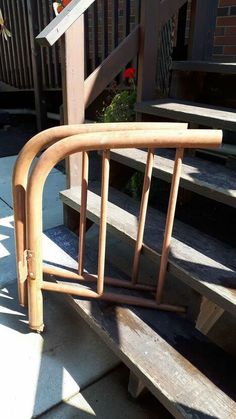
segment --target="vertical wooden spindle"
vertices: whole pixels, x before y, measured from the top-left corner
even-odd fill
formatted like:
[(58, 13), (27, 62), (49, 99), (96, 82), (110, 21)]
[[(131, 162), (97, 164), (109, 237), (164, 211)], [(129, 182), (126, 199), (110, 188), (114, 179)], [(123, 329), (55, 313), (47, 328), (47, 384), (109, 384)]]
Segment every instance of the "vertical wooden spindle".
[(149, 196), (151, 183), (151, 179), (153, 167), (154, 157), (154, 149), (150, 149), (148, 152), (147, 160), (144, 178), (142, 196), (140, 209), (138, 229), (134, 257), (132, 273), (132, 284), (137, 284), (139, 270), (141, 253), (142, 249), (144, 232), (146, 218), (148, 203)]
[(166, 223), (163, 243), (161, 259), (159, 275), (157, 287), (156, 298), (157, 303), (160, 304), (162, 298), (165, 280), (167, 266), (170, 247), (170, 243), (172, 234), (175, 212), (177, 200), (180, 179), (181, 175), (182, 162), (184, 150), (185, 149), (179, 148), (176, 151), (175, 162), (172, 181), (168, 207)]
[(108, 0), (103, 0), (101, 3), (101, 56), (102, 62), (108, 55)]
[(79, 275), (83, 275), (84, 267), (85, 242), (86, 224), (86, 217), (87, 201), (88, 181), (89, 161), (88, 152), (83, 152), (82, 161), (82, 172), (81, 195), (81, 202), (80, 219), (79, 242)]
[(101, 207), (100, 224), (99, 241), (98, 264), (98, 274), (97, 291), (100, 296), (103, 293), (104, 285), (104, 274), (105, 262), (106, 240), (107, 205), (108, 199), (109, 181), (110, 159), (110, 152), (111, 151), (107, 150), (103, 152), (102, 163), (102, 176), (101, 199)]
[(118, 0), (113, 0), (112, 3), (112, 50), (114, 50), (118, 44), (119, 33), (118, 30), (118, 15), (119, 7)]

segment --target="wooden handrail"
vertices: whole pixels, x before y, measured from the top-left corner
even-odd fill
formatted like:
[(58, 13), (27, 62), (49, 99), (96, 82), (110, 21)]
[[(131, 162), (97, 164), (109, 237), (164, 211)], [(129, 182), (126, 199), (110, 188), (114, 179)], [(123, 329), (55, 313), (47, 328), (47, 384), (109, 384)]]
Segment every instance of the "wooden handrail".
[(79, 17), (83, 15), (83, 14), (95, 0), (72, 0), (70, 4), (47, 25), (44, 29), (35, 39), (43, 46), (50, 46), (54, 45), (57, 40), (61, 38), (61, 37)]

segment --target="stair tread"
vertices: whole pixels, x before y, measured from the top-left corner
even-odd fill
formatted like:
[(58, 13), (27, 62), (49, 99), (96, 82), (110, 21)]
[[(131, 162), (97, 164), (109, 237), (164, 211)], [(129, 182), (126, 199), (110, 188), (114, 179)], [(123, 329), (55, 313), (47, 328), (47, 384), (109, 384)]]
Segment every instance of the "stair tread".
[(207, 61), (173, 61), (172, 64), (172, 70), (191, 71), (207, 72), (211, 72), (225, 74), (236, 74), (236, 63), (219, 62)]
[[(181, 177), (180, 186), (187, 189), (202, 195), (234, 207), (236, 207), (236, 192), (235, 171), (229, 169), (223, 166), (195, 157), (185, 156), (184, 158)], [(116, 161), (125, 165), (144, 172), (146, 166), (147, 152), (139, 149), (120, 149), (111, 151), (111, 158)], [(175, 152), (172, 150), (162, 149), (158, 149), (154, 159), (153, 176), (169, 182), (171, 182), (173, 170)]]
[[(211, 300), (226, 310), (236, 315), (236, 288), (235, 284), (236, 274), (235, 266), (236, 262), (236, 250), (229, 246), (200, 232), (194, 228), (187, 225), (175, 219), (175, 222), (169, 260), (168, 271)], [(117, 234), (131, 243), (136, 242), (137, 226), (137, 219), (139, 211), (139, 203), (132, 198), (110, 187), (109, 196), (107, 224), (108, 231)], [(164, 231), (165, 217), (162, 213), (152, 208), (149, 208), (146, 222), (143, 253), (157, 262), (161, 253), (163, 232)], [(97, 224), (99, 224), (100, 218), (100, 186), (96, 181), (89, 186), (87, 213), (87, 217)], [(80, 208), (80, 187), (76, 187), (60, 193), (63, 202), (78, 211)]]
[(137, 103), (136, 107), (136, 111), (143, 113), (154, 115), (166, 118), (174, 119), (185, 122), (190, 122), (208, 126), (236, 131), (236, 111), (235, 109), (219, 107), (193, 102), (178, 100), (169, 98), (167, 99), (163, 99), (152, 101)]
[[(236, 410), (234, 377), (236, 370), (235, 360), (197, 331), (189, 321), (180, 317), (174, 313), (160, 312), (158, 311), (121, 306), (109, 303), (90, 301), (67, 295), (74, 308), (115, 353), (144, 383), (149, 389), (174, 416), (183, 418), (192, 417), (196, 418), (208, 417), (233, 418)], [(47, 231), (47, 235), (64, 253), (68, 253), (69, 260), (76, 255), (78, 241), (77, 237), (63, 226)], [(94, 242), (94, 235), (89, 239), (89, 230), (86, 237), (86, 243), (90, 241), (90, 259), (93, 259), (95, 267), (97, 266), (97, 253), (93, 250)]]

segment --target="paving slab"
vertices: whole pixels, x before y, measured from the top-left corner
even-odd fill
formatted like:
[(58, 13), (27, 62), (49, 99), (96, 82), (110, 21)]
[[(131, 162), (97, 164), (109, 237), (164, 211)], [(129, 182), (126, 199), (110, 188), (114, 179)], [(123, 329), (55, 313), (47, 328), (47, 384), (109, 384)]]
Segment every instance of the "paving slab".
[(105, 377), (72, 398), (62, 403), (61, 404), (42, 416), (42, 419), (70, 419), (74, 418), (85, 419), (90, 419), (94, 418), (101, 419), (168, 419), (173, 418), (158, 402), (151, 394), (146, 394), (142, 396), (137, 400), (133, 400), (127, 391), (128, 375), (128, 370), (123, 366), (110, 373)]
[(41, 414), (62, 401), (70, 398), (96, 381), (102, 376), (118, 365), (119, 361), (107, 348), (98, 337), (74, 311), (62, 295), (55, 294), (45, 295), (44, 315), (47, 326), (46, 332), (42, 335), (29, 331), (27, 320), (26, 310), (18, 305), (16, 283), (0, 289), (0, 360), (1, 364), (0, 385), (0, 417), (6, 419), (27, 419)]

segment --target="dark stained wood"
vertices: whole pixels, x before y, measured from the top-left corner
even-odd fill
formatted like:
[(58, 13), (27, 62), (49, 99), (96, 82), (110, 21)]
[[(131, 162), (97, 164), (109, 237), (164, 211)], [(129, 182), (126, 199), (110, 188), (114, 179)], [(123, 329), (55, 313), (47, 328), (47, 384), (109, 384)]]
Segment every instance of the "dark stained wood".
[[(66, 32), (63, 44), (63, 95), (64, 117), (64, 124), (75, 124), (84, 123), (85, 114), (84, 103), (84, 66), (80, 64), (84, 62), (84, 40), (83, 36), (84, 32), (84, 16), (81, 16)], [(79, 185), (81, 182), (82, 153), (77, 153), (72, 155), (66, 160), (67, 164), (67, 181), (68, 187)], [(73, 48), (75, 44), (77, 44), (77, 49)]]
[(113, 50), (117, 47), (118, 43), (118, 38), (119, 34), (118, 29), (118, 13), (119, 9), (118, 4), (118, 0), (112, 0), (111, 4), (112, 20), (112, 50)]
[(160, 26), (161, 28), (160, 19), (160, 0), (149, 0), (141, 2), (140, 29), (140, 44), (138, 62), (138, 70), (137, 98), (138, 102), (145, 100), (150, 100), (155, 97), (156, 81), (156, 70), (158, 45), (158, 41), (160, 37)]
[(213, 49), (214, 43), (214, 37), (216, 21), (218, 5), (218, 0), (192, 0), (191, 12), (190, 21), (190, 34), (189, 39), (188, 58), (191, 60), (210, 60), (212, 56)]
[(96, 0), (92, 5), (91, 8), (91, 22), (92, 42), (92, 68), (93, 70), (97, 67), (98, 63), (98, 5)]
[[(216, 164), (196, 157), (185, 156), (184, 158), (180, 186), (186, 189), (190, 190), (199, 194), (231, 206), (236, 208), (236, 192), (235, 171)], [(143, 172), (145, 171), (146, 160), (147, 152), (137, 149), (123, 149), (121, 150), (111, 150), (111, 159), (124, 165)], [(174, 158), (174, 153), (170, 150), (157, 150), (154, 160), (153, 176), (168, 182), (171, 182), (171, 176), (173, 172)], [(233, 148), (236, 156), (236, 147), (232, 145), (231, 147)]]
[[(235, 284), (236, 276), (236, 271), (234, 262), (236, 259), (236, 250), (209, 236), (175, 219), (174, 228), (169, 259), (168, 271), (194, 289), (226, 310), (236, 315), (236, 288)], [(124, 194), (110, 187), (107, 220), (107, 229), (113, 234), (117, 234), (123, 239), (133, 244), (135, 243), (137, 235), (137, 223), (139, 211), (139, 202)], [(165, 216), (161, 213), (153, 208), (149, 208), (146, 220), (144, 237), (143, 254), (146, 255), (155, 262), (160, 262), (160, 258), (165, 222)], [(91, 183), (88, 195), (87, 217), (97, 224), (100, 222), (100, 185), (95, 183)], [(60, 193), (63, 202), (79, 212), (80, 208), (80, 188), (73, 188), (69, 190)]]
[(174, 0), (176, 1), (170, 0), (162, 0), (161, 3), (160, 17), (161, 23), (162, 25), (166, 23), (170, 18), (174, 16), (183, 5), (185, 2), (186, 4), (186, 0)]
[(236, 63), (219, 62), (203, 61), (196, 61), (190, 60), (192, 61), (172, 61), (172, 70), (190, 71), (199, 72), (205, 72), (227, 74), (236, 74)]
[(235, 109), (227, 108), (222, 108), (204, 104), (179, 100), (169, 98), (171, 99), (162, 99), (154, 101), (138, 103), (136, 107), (137, 112), (171, 119), (185, 122), (190, 122), (215, 128), (227, 129), (232, 131), (236, 131), (236, 116)]
[(102, 61), (107, 57), (108, 53), (108, 0), (102, 0), (101, 5), (101, 45), (102, 57), (101, 55)]
[[(219, 418), (223, 419), (234, 418), (236, 406), (235, 401), (236, 394), (234, 377), (236, 372), (235, 360), (211, 342), (194, 328), (187, 320), (179, 317), (175, 314), (156, 312), (145, 309), (135, 309), (109, 303), (98, 303), (79, 299), (71, 296), (66, 296), (77, 312), (104, 341), (108, 346), (144, 384), (152, 393), (169, 411), (175, 418), (188, 418), (192, 417), (196, 419), (211, 418)], [(63, 226), (48, 231), (47, 236), (68, 255), (64, 262), (67, 267), (71, 265), (77, 254), (77, 238)], [(97, 252), (94, 245), (94, 236), (87, 236), (87, 262), (90, 268), (96, 269), (97, 257)], [(107, 269), (118, 277), (121, 272), (107, 263)], [(54, 262), (62, 264), (61, 257)]]
[(40, 48), (37, 44), (35, 40), (36, 35), (39, 31), (37, 15), (37, 7), (36, 3), (31, 1), (32, 0), (27, 0), (28, 18), (30, 38), (31, 47), (31, 51), (32, 67), (34, 87), (35, 103), (36, 114), (37, 124), (37, 128), (39, 131), (43, 130), (46, 126), (46, 116), (45, 103), (43, 98), (42, 77), (42, 72), (41, 59)]
[(87, 108), (99, 95), (107, 86), (120, 72), (125, 66), (138, 52), (139, 34), (139, 26), (128, 35), (128, 36), (103, 62), (85, 81), (85, 97), (84, 95), (85, 108)]

